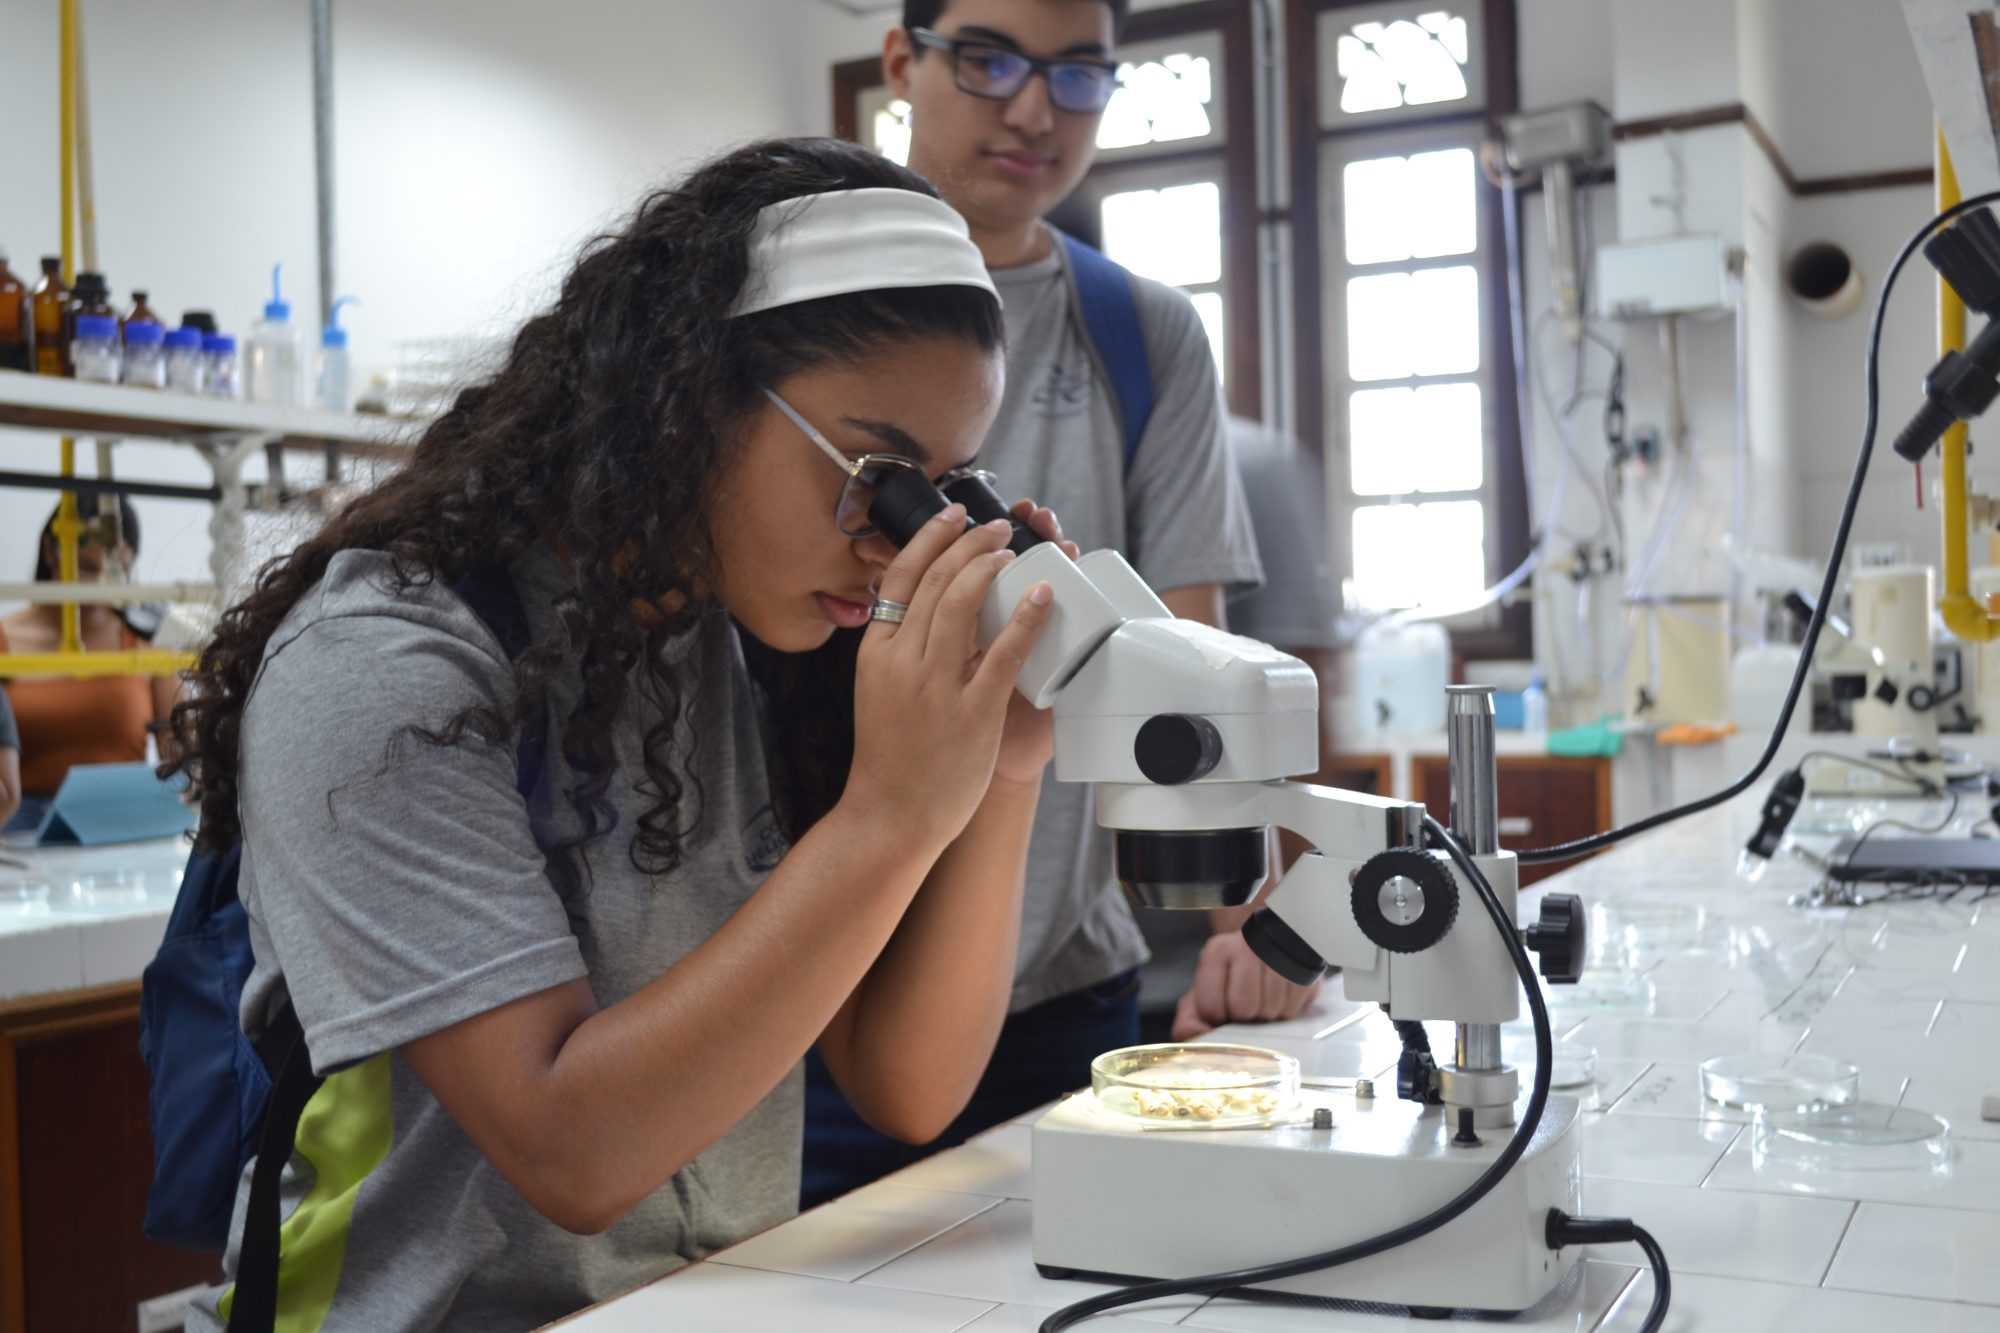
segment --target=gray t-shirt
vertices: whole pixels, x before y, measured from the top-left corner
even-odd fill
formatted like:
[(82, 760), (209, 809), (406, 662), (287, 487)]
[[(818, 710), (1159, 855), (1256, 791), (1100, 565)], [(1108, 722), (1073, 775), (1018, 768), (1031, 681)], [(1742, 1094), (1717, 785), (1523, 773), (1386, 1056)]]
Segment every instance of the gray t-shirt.
[[(1256, 586), (1263, 577), (1229, 442), (1214, 358), (1200, 318), (1184, 293), (1139, 277), (1133, 282), (1153, 383), (1154, 407), (1128, 471), (1115, 400), (1096, 366), (1063, 266), (1066, 260), (1060, 243), (1046, 259), (991, 273), (1003, 299), (1008, 344), (1006, 388), (1002, 407), (978, 457), (1008, 499), (1031, 497), (1055, 510), (1068, 536), (1084, 550), (1118, 548), (1157, 591), (1218, 582), (1234, 595)], [(1146, 960), (1144, 941), (1113, 878), (1113, 837), (1095, 823), (1091, 787), (1056, 782), (1046, 777), (1034, 827), (1012, 1011), (1091, 985)]]
[[(646, 711), (618, 730), (617, 830), (590, 848), (591, 884), (563, 897), (540, 852), (575, 827), (563, 790), (574, 780), (561, 758), (561, 722), (577, 698), (574, 674), (553, 692), (546, 769), (525, 807), (509, 747), (473, 739), (447, 748), (396, 735), (413, 721), (434, 729), (471, 705), (501, 706), (512, 697), (512, 671), (491, 632), (450, 590), (436, 585), (394, 592), (383, 554), (344, 552), (273, 636), (243, 721), (243, 893), (257, 964), (243, 1009), (253, 1035), (288, 991), (325, 1084), (306, 1110), (286, 1184), (285, 1293), (322, 1330), (529, 1329), (644, 1282), (789, 1216), (796, 1210), (802, 1106), (798, 1068), (736, 1126), (608, 1231), (590, 1238), (565, 1232), (521, 1199), (395, 1052), (405, 1043), (537, 991), (585, 977), (600, 1005), (613, 1005), (660, 975), (712, 934), (750, 897), (787, 849), (771, 814), (758, 703), (729, 620), (718, 615), (672, 650), (689, 674), (694, 757), (687, 765), (705, 797), (699, 829), (674, 875), (649, 880), (628, 859), (629, 836), (645, 803), (635, 789)], [(550, 604), (568, 577), (555, 555), (540, 547), (513, 572), (537, 640), (555, 637)], [(190, 1329), (216, 1329), (213, 1291), (197, 1302)]]

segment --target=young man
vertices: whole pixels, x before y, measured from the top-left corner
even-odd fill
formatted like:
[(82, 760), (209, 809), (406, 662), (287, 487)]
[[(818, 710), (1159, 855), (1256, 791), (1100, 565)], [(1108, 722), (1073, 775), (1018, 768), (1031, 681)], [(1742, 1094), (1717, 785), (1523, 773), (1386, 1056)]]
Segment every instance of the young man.
[[(910, 161), (963, 216), (1002, 296), (1009, 343), (1005, 397), (979, 457), (1007, 496), (1032, 496), (1061, 515), (1066, 532), (1084, 549), (1121, 549), (1177, 615), (1223, 627), (1225, 593), (1256, 587), (1262, 575), (1241, 490), (1228, 453), (1225, 411), (1210, 346), (1194, 307), (1180, 291), (1143, 279), (1131, 279), (1154, 393), (1151, 414), (1128, 463), (1117, 401), (1085, 327), (1063, 246), (1042, 219), (1074, 189), (1091, 164), (1100, 117), (1115, 85), (1114, 43), (1127, 0), (905, 0), (903, 22), (884, 41), (885, 80), (913, 109)], [(1137, 968), (1146, 958), (1144, 941), (1113, 876), (1113, 836), (1096, 825), (1088, 786), (1045, 782), (1034, 831), (1011, 1010), (985, 1078), (963, 1117), (929, 1149), (912, 1149), (872, 1133), (841, 1101), (822, 1068), (810, 1066), (804, 1202), (810, 1206), (1087, 1083), (1094, 1055), (1138, 1040)], [(1193, 985), (1175, 1013), (1174, 1037), (1191, 1038), (1225, 1022), (1291, 1017), (1312, 995), (1267, 970), (1243, 944), (1240, 913), (1217, 915)]]

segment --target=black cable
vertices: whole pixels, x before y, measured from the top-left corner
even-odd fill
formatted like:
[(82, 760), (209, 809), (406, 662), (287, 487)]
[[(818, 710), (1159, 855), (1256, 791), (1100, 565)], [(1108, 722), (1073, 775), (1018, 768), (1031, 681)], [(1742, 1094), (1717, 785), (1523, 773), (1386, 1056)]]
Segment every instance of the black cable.
[(1663, 1251), (1654, 1237), (1630, 1219), (1570, 1216), (1557, 1209), (1550, 1209), (1545, 1224), (1545, 1241), (1552, 1250), (1571, 1245), (1634, 1243), (1646, 1254), (1655, 1278), (1653, 1301), (1638, 1333), (1656, 1333), (1662, 1326), (1670, 1304), (1671, 1294), (1670, 1270)]
[(1909, 239), (1886, 274), (1875, 305), (1865, 366), (1866, 387), (1865, 414), (1861, 443), (1822, 581), (1785, 702), (1765, 750), (1751, 768), (1723, 790), (1619, 827), (1561, 844), (1517, 851), (1517, 858), (1524, 864), (1549, 863), (1585, 856), (1652, 829), (1727, 802), (1750, 788), (1766, 772), (1779, 750), (1808, 677), (1829, 606), (1833, 598), (1862, 489), (1865, 484), (1877, 432), (1880, 403), (1879, 362), (1883, 323), (1889, 296), (1906, 262), (1933, 233), (1965, 212), (2000, 201), (2000, 190), (1976, 195), (1934, 216)]
[(1956, 818), (1960, 807), (1961, 793), (1956, 787), (1950, 790), (1950, 806), (1943, 820), (1934, 826), (1920, 827), (1899, 819), (1885, 818), (1873, 822), (1858, 835), (1850, 852), (1857, 851), (1877, 831), (1883, 828), (1898, 828), (1920, 835), (1930, 835), (1945, 832)]
[(1446, 852), (1475, 890), (1505, 944), (1526, 994), (1536, 1042), (1537, 1065), (1528, 1100), (1515, 1132), (1487, 1170), (1455, 1198), (1421, 1218), (1362, 1242), (1288, 1261), (1187, 1278), (1141, 1283), (1088, 1298), (1052, 1313), (1040, 1326), (1040, 1333), (1060, 1333), (1083, 1319), (1121, 1306), (1178, 1295), (1207, 1294), (1279, 1280), (1360, 1260), (1424, 1237), (1458, 1218), (1485, 1197), (1519, 1161), (1540, 1124), (1549, 1095), (1553, 1060), (1553, 1032), (1541, 986), (1518, 929), (1489, 882), (1464, 849), (1434, 817), (1426, 813), (1423, 820), (1430, 841)]

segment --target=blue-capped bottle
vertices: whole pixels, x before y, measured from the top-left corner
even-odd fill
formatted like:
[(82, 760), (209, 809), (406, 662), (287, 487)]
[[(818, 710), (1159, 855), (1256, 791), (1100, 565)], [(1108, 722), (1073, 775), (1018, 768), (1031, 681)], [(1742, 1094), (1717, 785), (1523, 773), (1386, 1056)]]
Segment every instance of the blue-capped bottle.
[(352, 296), (343, 296), (333, 302), (327, 323), (322, 332), (319, 361), (317, 403), (324, 411), (343, 413), (352, 411), (351, 370), (348, 349), (348, 331), (339, 325), (341, 306), (360, 303)]
[(307, 404), (305, 381), (306, 360), (300, 330), (291, 322), (291, 304), (282, 298), (280, 263), (272, 268), (272, 298), (264, 307), (263, 318), (254, 324), (247, 342), (244, 371), (245, 398), (282, 407), (301, 407)]
[(206, 357), (203, 347), (203, 334), (201, 329), (185, 324), (164, 335), (166, 387), (171, 391), (195, 395), (204, 394), (206, 382)]
[(235, 399), (241, 397), (237, 343), (234, 337), (226, 334), (216, 333), (204, 335), (203, 347), (205, 363), (205, 392), (207, 396), (225, 399)]

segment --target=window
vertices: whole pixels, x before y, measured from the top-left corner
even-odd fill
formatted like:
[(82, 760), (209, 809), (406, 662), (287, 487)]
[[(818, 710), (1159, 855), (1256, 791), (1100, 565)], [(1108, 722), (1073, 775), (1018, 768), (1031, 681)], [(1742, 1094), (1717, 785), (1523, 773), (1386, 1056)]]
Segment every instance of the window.
[(1339, 5), (1323, 10), (1317, 21), (1319, 60), (1318, 103), (1321, 128), (1332, 129), (1460, 110), (1483, 111), (1485, 100), (1482, 72), (1483, 2), (1460, 0), (1460, 8), (1405, 1), (1393, 4)]
[[(1253, 146), (1250, 141), (1250, 7), (1247, 0), (1148, 10), (1132, 15), (1119, 53), (1121, 82), (1099, 124), (1097, 161), (1076, 192), (1050, 219), (1137, 273), (1185, 291), (1203, 322), (1231, 410), (1248, 417), (1260, 416), (1259, 311)], [(835, 126), (900, 163), (908, 163), (912, 109), (881, 85), (878, 63), (864, 59), (835, 66)]]
[[(1511, 373), (1490, 329), (1505, 303), (1504, 271), (1488, 237), (1493, 202), (1476, 157), (1487, 112), (1480, 46), (1484, 15), (1481, 3), (1342, 4), (1316, 0), (1319, 129), (1318, 292), (1322, 353), (1318, 386), (1336, 556), (1351, 574), (1348, 596), (1357, 609), (1449, 608), (1473, 603), (1512, 553), (1512, 515), (1504, 506), (1499, 459), (1513, 457), (1511, 402), (1495, 397)], [(1456, 632), (1492, 629), (1502, 617), (1491, 609), (1446, 621)]]

